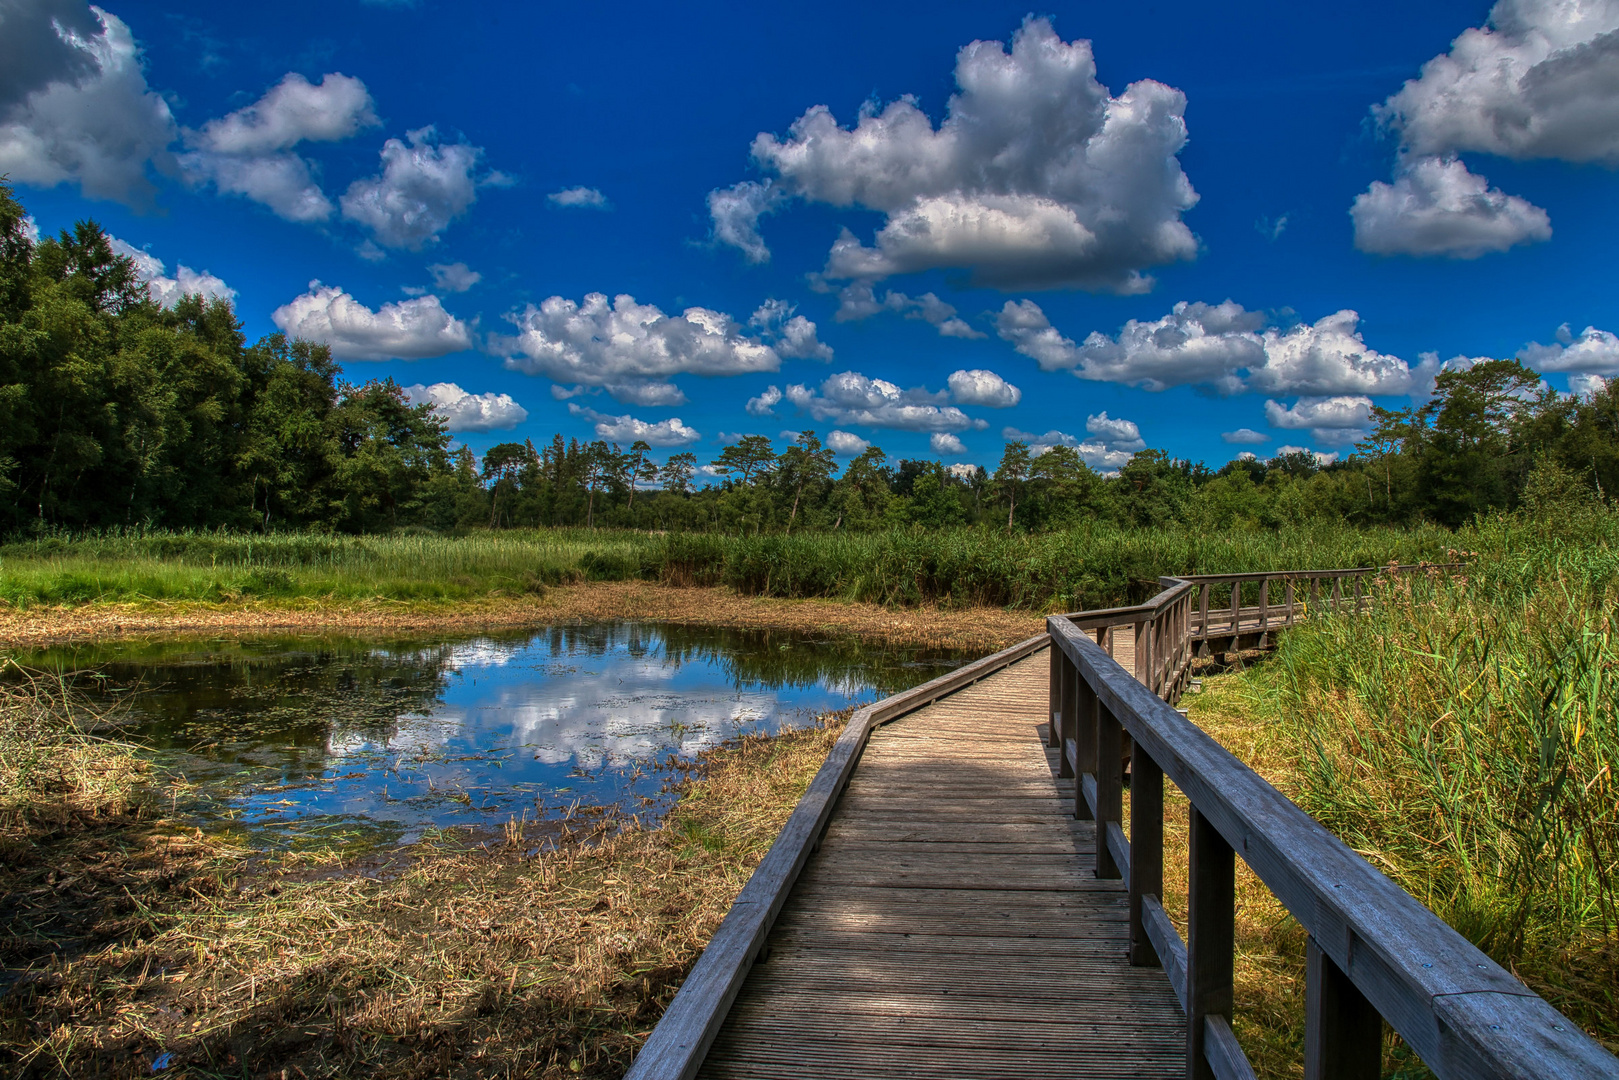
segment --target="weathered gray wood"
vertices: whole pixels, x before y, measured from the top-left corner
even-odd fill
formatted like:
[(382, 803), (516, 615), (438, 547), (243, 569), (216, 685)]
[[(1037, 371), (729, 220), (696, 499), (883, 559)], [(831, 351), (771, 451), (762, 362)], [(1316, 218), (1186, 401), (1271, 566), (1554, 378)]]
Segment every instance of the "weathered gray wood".
[(1256, 1080), (1255, 1075), (1225, 1017), (1210, 1015), (1205, 1022), (1205, 1062), (1213, 1076), (1221, 1080)]
[(1120, 878), (1122, 869), (1108, 846), (1108, 825), (1122, 823), (1122, 732), (1119, 722), (1104, 704), (1099, 710), (1096, 731), (1096, 802), (1094, 809), (1097, 825), (1096, 876), (1103, 879)]
[(1312, 937), (1307, 942), (1305, 1063), (1305, 1080), (1377, 1080), (1381, 1076), (1383, 1023), (1380, 1015)]
[(1039, 635), (913, 689), (855, 712), (764, 859), (759, 864), (627, 1073), (627, 1080), (688, 1080), (696, 1074), (777, 914), (822, 833), (874, 727), (937, 700), (1013, 663), (1046, 644)]
[(1143, 897), (1143, 926), (1184, 1013), (1187, 1007), (1186, 975), (1187, 971), (1187, 952), (1185, 944), (1157, 896)]
[(1548, 1040), (1539, 1068), (1541, 1076), (1619, 1076), (1619, 1063), (1565, 1019), (1558, 1033), (1551, 1018), (1558, 1015), (1524, 986), (1197, 728), (1110, 662), (1089, 640), (1054, 617), (1047, 622), (1055, 645), (1067, 652), (1104, 706), (1127, 721), (1129, 731), (1295, 917), (1430, 1068), (1443, 1078), (1528, 1075), (1514, 1071), (1517, 1054), (1505, 1036), (1485, 1037), (1491, 1029), (1470, 1001), (1490, 1002), (1488, 1014), (1516, 1013), (1500, 1030), (1532, 1031)]
[(1140, 743), (1133, 743), (1131, 762), (1131, 822), (1129, 887), (1131, 951), (1131, 963), (1138, 966), (1159, 965), (1159, 956), (1143, 924), (1147, 899), (1161, 897), (1163, 886), (1163, 773)]
[(1187, 1020), (1187, 1080), (1211, 1080), (1216, 1075), (1207, 1056), (1207, 1018), (1221, 1018), (1228, 1022), (1234, 1005), (1234, 853), (1231, 846), (1195, 803), (1189, 807), (1188, 849)]

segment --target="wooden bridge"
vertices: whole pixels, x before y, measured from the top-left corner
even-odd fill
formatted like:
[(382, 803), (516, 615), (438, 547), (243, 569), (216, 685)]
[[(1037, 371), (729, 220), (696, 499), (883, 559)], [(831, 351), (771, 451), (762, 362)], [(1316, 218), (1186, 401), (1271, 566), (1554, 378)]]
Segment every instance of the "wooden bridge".
[[(1235, 858), (1240, 855), (1308, 932), (1306, 1080), (1369, 1080), (1379, 1075), (1385, 1019), (1440, 1077), (1619, 1077), (1619, 1061), (1174, 710), (1197, 654), (1264, 646), (1276, 632), (1323, 608), (1361, 608), (1369, 570), (1162, 578), (1163, 591), (1147, 605), (1050, 617), (1046, 633), (857, 712), (633, 1065), (630, 1080), (917, 1076), (1252, 1077), (1232, 1030)], [(1184, 941), (1162, 907), (1164, 777), (1189, 798), (1188, 933)]]

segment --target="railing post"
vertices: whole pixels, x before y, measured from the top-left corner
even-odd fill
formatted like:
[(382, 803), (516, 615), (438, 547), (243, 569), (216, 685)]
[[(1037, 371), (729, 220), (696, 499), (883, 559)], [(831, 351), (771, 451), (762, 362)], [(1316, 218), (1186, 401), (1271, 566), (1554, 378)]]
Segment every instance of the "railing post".
[(1187, 1026), (1187, 1080), (1214, 1080), (1214, 1074), (1205, 1057), (1205, 1023), (1208, 1016), (1219, 1016), (1229, 1022), (1234, 1002), (1234, 851), (1204, 815), (1193, 805), (1189, 811)]
[(1076, 820), (1091, 820), (1093, 816), (1084, 792), (1084, 776), (1097, 774), (1096, 756), (1099, 701), (1093, 689), (1074, 667), (1073, 671), (1076, 707), (1077, 711), (1073, 730), (1076, 748), (1074, 816)]
[(1209, 583), (1203, 583), (1200, 588), (1199, 615), (1199, 631), (1205, 639), (1208, 635), (1208, 618), (1210, 593), (1213, 586)]
[(1075, 738), (1076, 724), (1080, 703), (1077, 684), (1081, 682), (1076, 665), (1064, 655), (1062, 668), (1059, 674), (1061, 699), (1057, 727), (1058, 734), (1056, 744), (1059, 751), (1059, 777), (1065, 778), (1076, 775), (1068, 754), (1067, 743)]
[(1269, 601), (1268, 597), (1270, 578), (1262, 576), (1259, 581), (1259, 626), (1263, 640), (1263, 635), (1269, 631)]
[(1377, 1011), (1311, 936), (1307, 940), (1305, 1063), (1305, 1080), (1376, 1080), (1381, 1074), (1383, 1022)]
[(1285, 621), (1284, 625), (1293, 626), (1295, 621), (1294, 600), (1294, 580), (1290, 577), (1285, 580), (1285, 588), (1284, 592), (1286, 609)]
[(1140, 682), (1150, 687), (1151, 620), (1135, 622), (1133, 630), (1135, 636), (1134, 655), (1135, 675)]
[(1310, 593), (1309, 606), (1311, 610), (1318, 609), (1320, 602), (1320, 580), (1317, 576), (1310, 579)]
[(1232, 649), (1236, 649), (1236, 639), (1240, 630), (1241, 590), (1241, 579), (1232, 581), (1231, 613), (1230, 618), (1233, 640)]
[(1340, 575), (1333, 578), (1333, 585), (1331, 597), (1331, 606), (1334, 613), (1340, 609), (1343, 597), (1342, 592), (1342, 579)]
[(1116, 879), (1121, 878), (1121, 872), (1108, 847), (1107, 836), (1109, 823), (1122, 823), (1123, 735), (1121, 725), (1108, 708), (1098, 701), (1095, 746), (1096, 757), (1095, 768), (1096, 790), (1095, 825), (1096, 847), (1096, 877)]
[(1048, 714), (1049, 723), (1047, 744), (1061, 748), (1060, 735), (1060, 720), (1062, 708), (1063, 670), (1067, 663), (1066, 656), (1058, 646), (1054, 635), (1050, 638), (1049, 653)]
[(1142, 918), (1142, 899), (1147, 896), (1161, 897), (1163, 886), (1163, 773), (1159, 766), (1141, 746), (1139, 742), (1134, 742), (1131, 751), (1131, 836), (1129, 897), (1130, 963), (1137, 966), (1160, 966), (1161, 962), (1145, 931)]

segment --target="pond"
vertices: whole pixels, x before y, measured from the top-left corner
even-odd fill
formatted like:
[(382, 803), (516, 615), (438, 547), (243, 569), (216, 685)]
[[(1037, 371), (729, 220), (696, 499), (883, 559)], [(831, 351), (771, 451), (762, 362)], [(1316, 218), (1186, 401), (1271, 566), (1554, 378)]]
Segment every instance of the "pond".
[(117, 735), (142, 747), (159, 768), (170, 815), (265, 850), (328, 847), (363, 849), (415, 841), (428, 831), (461, 827), (494, 832), (513, 819), (533, 821), (608, 807), (649, 821), (668, 807), (666, 759), (688, 758), (733, 737), (807, 724), (820, 714), (872, 701), (938, 676), (970, 659), (962, 654), (769, 632), (617, 621), (439, 640), (295, 637), (119, 643), (42, 651), (15, 657), (25, 667), (72, 673), (71, 684), (116, 717)]

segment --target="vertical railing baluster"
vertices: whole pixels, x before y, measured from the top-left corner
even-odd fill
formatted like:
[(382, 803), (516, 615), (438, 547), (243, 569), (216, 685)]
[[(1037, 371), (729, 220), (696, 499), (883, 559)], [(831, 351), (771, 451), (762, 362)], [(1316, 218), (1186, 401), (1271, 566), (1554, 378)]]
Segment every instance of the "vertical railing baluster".
[(1123, 732), (1119, 722), (1105, 705), (1099, 702), (1096, 714), (1096, 795), (1095, 824), (1096, 842), (1095, 857), (1097, 877), (1116, 879), (1122, 874), (1107, 846), (1108, 823), (1122, 823), (1122, 804)]
[(1313, 576), (1310, 580), (1310, 592), (1309, 607), (1311, 611), (1315, 611), (1319, 609), (1320, 599), (1320, 579)]
[(1199, 616), (1199, 624), (1198, 629), (1202, 637), (1206, 638), (1208, 634), (1208, 622), (1210, 594), (1212, 589), (1212, 583), (1203, 583), (1200, 587)]
[(1213, 1015), (1230, 1020), (1234, 1001), (1234, 896), (1235, 852), (1209, 820), (1194, 805), (1189, 812), (1188, 906), (1187, 1035), (1187, 1080), (1214, 1080), (1214, 1074), (1205, 1057), (1205, 1019)]
[(1163, 888), (1163, 773), (1158, 765), (1137, 741), (1132, 744), (1130, 777), (1131, 833), (1129, 899), (1130, 963), (1137, 966), (1160, 966), (1161, 961), (1146, 934), (1142, 919), (1142, 903), (1145, 896), (1161, 897)]
[(1099, 700), (1094, 690), (1075, 668), (1075, 697), (1077, 708), (1074, 736), (1076, 745), (1074, 817), (1078, 820), (1091, 820), (1093, 815), (1084, 793), (1084, 776), (1097, 774), (1096, 759)]
[(1232, 582), (1231, 611), (1230, 622), (1233, 639), (1232, 649), (1236, 648), (1236, 638), (1240, 631), (1241, 589), (1241, 579)]
[(1377, 1011), (1335, 962), (1321, 950), (1313, 936), (1307, 939), (1305, 1062), (1305, 1080), (1376, 1080), (1381, 1076), (1383, 1021)]
[(1077, 666), (1064, 654), (1061, 675), (1061, 706), (1057, 723), (1058, 734), (1057, 747), (1059, 751), (1059, 777), (1071, 777), (1075, 775), (1069, 755), (1068, 745), (1075, 737), (1079, 707), (1078, 685), (1080, 681)]
[(1265, 641), (1265, 636), (1269, 629), (1269, 590), (1270, 578), (1262, 576), (1259, 580), (1259, 628), (1261, 635), (1261, 647)]
[(1048, 745), (1061, 747), (1059, 732), (1061, 709), (1061, 696), (1063, 684), (1063, 668), (1069, 663), (1053, 637), (1049, 646), (1048, 716), (1049, 720), (1048, 737)]
[(1333, 585), (1331, 597), (1331, 608), (1335, 613), (1340, 609), (1343, 597), (1342, 594), (1342, 578), (1336, 575), (1333, 579)]
[(1291, 626), (1295, 624), (1294, 596), (1295, 588), (1293, 579), (1289, 576), (1285, 581), (1284, 597), (1286, 610), (1284, 625)]

